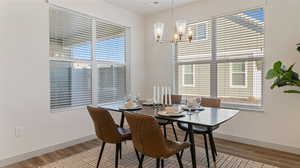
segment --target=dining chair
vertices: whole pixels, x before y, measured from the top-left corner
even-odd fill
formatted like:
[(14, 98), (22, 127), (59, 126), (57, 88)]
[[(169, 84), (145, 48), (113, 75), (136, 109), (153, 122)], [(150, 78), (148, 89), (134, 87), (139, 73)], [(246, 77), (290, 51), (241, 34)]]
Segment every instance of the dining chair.
[[(162, 120), (158, 119), (158, 121), (159, 125), (163, 127), (164, 132), (164, 136), (167, 137), (167, 132), (166, 127), (167, 125), (171, 125), (172, 127), (172, 128), (174, 135), (176, 141), (178, 141), (178, 139), (175, 127), (173, 122), (172, 121)], [(181, 102), (182, 96), (180, 95), (171, 95), (171, 99), (172, 103), (170, 104), (181, 104)], [(166, 102), (165, 98), (163, 101)]]
[(107, 110), (97, 107), (88, 106), (87, 108), (90, 115), (93, 121), (96, 134), (97, 137), (101, 140), (102, 140), (102, 145), (99, 156), (97, 164), (97, 168), (99, 167), (100, 162), (104, 149), (106, 143), (116, 144), (115, 163), (115, 168), (119, 167), (118, 166), (118, 157), (120, 156), (121, 159), (121, 144), (122, 142), (127, 140), (131, 140), (131, 135), (130, 130), (119, 127), (114, 121), (111, 115)]
[[(214, 162), (216, 160), (217, 152), (214, 140), (212, 131), (213, 131), (219, 127), (220, 126), (216, 126), (209, 129), (207, 127), (199, 126), (193, 126), (193, 132), (197, 134), (202, 134), (204, 138), (204, 142), (207, 160), (208, 164), (209, 164), (208, 146), (207, 141), (207, 134), (208, 136), (211, 148), (212, 156), (213, 154), (213, 158)], [(220, 108), (221, 100), (217, 98), (206, 98), (202, 97), (200, 103), (200, 105), (205, 107)], [(184, 139), (184, 141), (187, 141), (188, 135), (188, 126), (187, 124), (178, 122), (177, 124), (180, 129), (185, 131), (186, 133)], [(181, 156), (182, 158), (183, 151), (181, 152)]]
[(141, 157), (139, 157), (139, 168), (142, 168), (144, 157), (145, 155), (156, 159), (156, 168), (164, 168), (164, 159), (168, 158), (171, 156), (176, 155), (180, 168), (183, 168), (183, 166), (180, 155), (179, 153), (190, 146), (190, 144), (186, 142), (171, 141), (164, 138), (163, 134), (158, 123), (156, 119), (151, 116), (147, 115), (140, 114), (134, 113), (124, 113), (132, 133), (132, 139), (134, 147), (137, 151), (141, 153)]

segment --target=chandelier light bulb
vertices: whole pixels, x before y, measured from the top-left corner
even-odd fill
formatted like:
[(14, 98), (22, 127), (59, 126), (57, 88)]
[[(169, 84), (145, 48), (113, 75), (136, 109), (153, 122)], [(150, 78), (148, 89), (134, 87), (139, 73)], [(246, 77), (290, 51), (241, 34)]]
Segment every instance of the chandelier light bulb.
[(163, 35), (164, 29), (164, 24), (159, 22), (157, 23), (155, 23), (154, 26), (154, 37), (157, 42), (161, 41)]
[(190, 27), (188, 30), (187, 37), (189, 41), (190, 42), (191, 42), (193, 37), (193, 33)]
[(179, 40), (179, 36), (176, 32), (174, 35), (174, 40), (175, 42)]
[(176, 22), (176, 26), (177, 32), (179, 35), (180, 41), (182, 36), (184, 33), (185, 35), (186, 27), (186, 21), (184, 20), (177, 20)]

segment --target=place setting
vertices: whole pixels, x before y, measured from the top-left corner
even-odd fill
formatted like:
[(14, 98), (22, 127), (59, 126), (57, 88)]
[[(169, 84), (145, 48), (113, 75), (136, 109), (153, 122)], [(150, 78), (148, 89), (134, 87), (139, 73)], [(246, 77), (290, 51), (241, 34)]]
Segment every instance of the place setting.
[(139, 100), (139, 97), (137, 96), (128, 96), (127, 100), (119, 109), (119, 110), (124, 111), (137, 111), (142, 109), (143, 108)]

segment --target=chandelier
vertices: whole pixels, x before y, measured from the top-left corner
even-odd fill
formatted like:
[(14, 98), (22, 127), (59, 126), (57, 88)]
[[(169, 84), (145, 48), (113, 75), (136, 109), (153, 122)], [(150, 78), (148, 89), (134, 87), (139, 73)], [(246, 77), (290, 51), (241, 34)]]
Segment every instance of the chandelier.
[[(173, 33), (173, 37), (170, 38), (170, 40), (163, 41), (164, 27), (164, 23), (158, 22), (154, 24), (154, 33), (155, 41), (161, 43), (170, 43), (187, 42), (191, 42), (191, 41), (193, 37), (193, 33), (190, 27), (187, 31), (186, 30), (186, 21), (184, 20), (177, 20), (175, 25), (174, 26), (175, 30)], [(171, 0), (171, 13), (172, 23), (174, 20), (174, 0)], [(172, 24), (174, 24), (173, 22)]]

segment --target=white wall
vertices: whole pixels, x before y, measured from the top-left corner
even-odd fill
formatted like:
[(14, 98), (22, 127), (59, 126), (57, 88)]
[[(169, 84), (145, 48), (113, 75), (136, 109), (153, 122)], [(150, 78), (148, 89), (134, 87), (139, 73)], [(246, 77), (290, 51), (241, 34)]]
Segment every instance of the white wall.
[[(191, 21), (204, 20), (214, 16), (224, 15), (239, 10), (262, 6), (265, 6), (266, 14), (265, 43), (265, 69), (270, 68), (275, 61), (280, 60), (287, 64), (298, 63), (294, 69), (300, 73), (300, 54), (295, 51), (295, 44), (300, 42), (300, 22), (299, 18), (300, 14), (300, 0), (270, 0), (266, 1), (262, 0), (201, 0), (201, 1), (177, 8), (175, 11), (175, 17)], [(270, 91), (271, 81), (266, 81), (264, 87), (264, 112), (243, 111), (234, 119), (222, 126), (218, 133), (223, 135), (223, 137), (236, 137), (233, 139), (246, 139), (250, 143), (254, 143), (292, 152), (300, 153), (300, 136), (299, 132), (300, 114), (300, 95), (285, 94), (278, 90)], [(153, 39), (153, 23), (159, 21), (169, 23), (170, 13), (167, 11), (163, 11), (157, 14), (147, 16), (145, 23), (145, 56), (147, 81), (145, 81), (145, 87), (146, 97), (151, 97), (151, 89), (154, 82), (159, 81), (170, 84), (172, 83), (172, 79), (171, 48), (166, 45), (156, 44)]]
[[(48, 57), (49, 53), (48, 42), (49, 27), (48, 6), (44, 0), (0, 0), (0, 113), (0, 160), (55, 145), (90, 135), (94, 133), (90, 119), (84, 109), (58, 113), (49, 113), (49, 82)], [(157, 15), (148, 16), (144, 23), (143, 18), (123, 9), (118, 8), (99, 0), (52, 0), (53, 3), (120, 24), (132, 27), (131, 39), (132, 43), (131, 51), (132, 57), (131, 86), (135, 92), (143, 93), (147, 97), (151, 97), (151, 86), (156, 81), (162, 81), (172, 84), (171, 48), (169, 45), (158, 45), (153, 42), (152, 28), (155, 21), (169, 21), (169, 14), (163, 11)], [(284, 145), (295, 148), (300, 148), (299, 120), (300, 116), (299, 105), (299, 95), (282, 94), (279, 90), (269, 91), (270, 81), (267, 81), (264, 87), (264, 100), (265, 108), (264, 112), (250, 112), (242, 111), (239, 116), (223, 126), (218, 133), (270, 143)], [(289, 64), (300, 61), (300, 55), (295, 50), (295, 44), (300, 41), (299, 0), (268, 0), (266, 7), (266, 51), (265, 66), (270, 67), (273, 62), (280, 59)], [(241, 9), (249, 8), (265, 3), (261, 0), (201, 0), (201, 2), (185, 6), (176, 10), (176, 16), (182, 16), (188, 20), (199, 20)], [(14, 134), (16, 126), (24, 127), (24, 133), (22, 137), (16, 139)], [(300, 73), (300, 65), (296, 65), (296, 70)]]
[[(49, 37), (49, 28), (48, 5), (44, 0), (1, 0), (0, 3), (0, 91), (0, 160), (5, 159), (25, 153), (37, 150), (94, 134), (94, 132), (91, 121), (85, 109), (78, 109), (71, 111), (56, 113), (50, 113), (49, 108), (49, 67), (48, 63), (49, 51), (48, 45)], [(123, 25), (131, 27), (132, 32), (131, 37), (132, 44), (131, 49), (132, 61), (131, 86), (133, 90), (142, 94), (143, 90), (143, 72), (144, 62), (143, 58), (144, 50), (143, 38), (144, 34), (143, 22), (143, 18), (125, 10), (110, 5), (100, 0), (70, 0), (58, 1), (51, 1), (64, 7), (69, 8)], [(15, 134), (15, 126), (20, 126), (24, 128), (22, 137), (16, 139)]]

